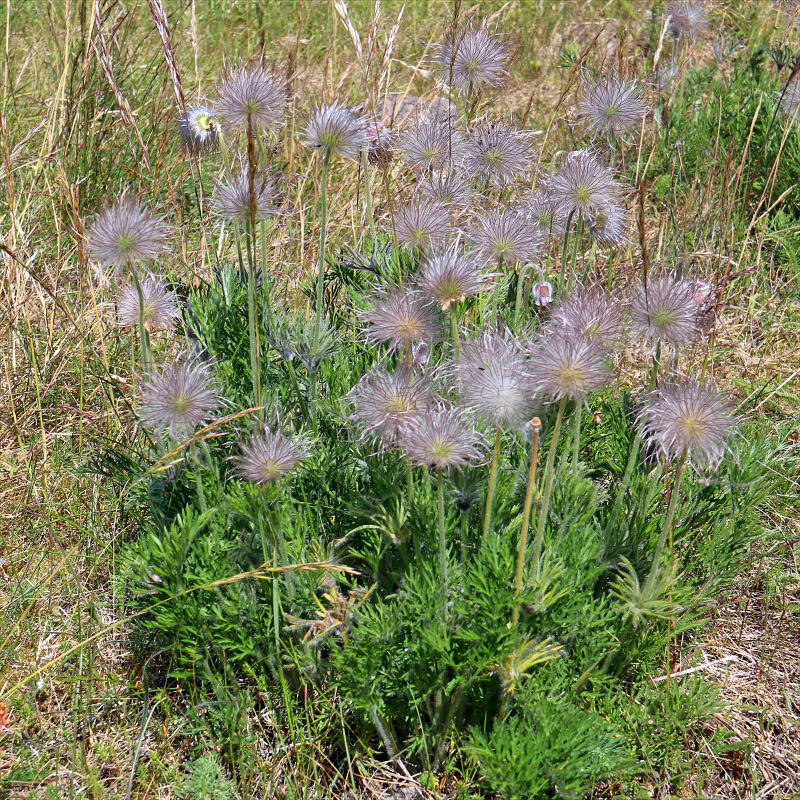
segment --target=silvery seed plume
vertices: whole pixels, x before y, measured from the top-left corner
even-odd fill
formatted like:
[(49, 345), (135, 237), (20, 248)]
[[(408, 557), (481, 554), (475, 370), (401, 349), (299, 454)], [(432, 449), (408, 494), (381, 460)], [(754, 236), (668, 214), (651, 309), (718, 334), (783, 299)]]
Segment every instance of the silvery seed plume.
[(398, 241), (427, 252), (444, 246), (451, 231), (449, 211), (446, 206), (429, 200), (417, 198), (413, 200), (399, 209), (395, 217), (395, 231)]
[(595, 133), (620, 138), (639, 129), (647, 112), (647, 107), (642, 99), (642, 88), (636, 81), (619, 79), (611, 76), (604, 76), (594, 82), (585, 85), (578, 106), (578, 119)]
[(611, 170), (603, 164), (593, 152), (588, 150), (572, 151), (567, 156), (560, 170), (548, 179), (546, 189), (562, 215), (566, 218), (577, 213), (590, 222), (599, 211), (619, 201), (622, 187), (615, 179)]
[(546, 236), (562, 236), (566, 225), (566, 218), (556, 202), (546, 191), (540, 189), (531, 193), (525, 199), (525, 211), (528, 217), (533, 220), (541, 232)]
[(476, 463), (484, 460), (484, 453), (480, 436), (472, 424), (469, 414), (465, 409), (458, 409), (442, 404), (410, 418), (400, 427), (399, 436), (400, 445), (410, 460), (417, 465), (445, 469), (451, 467), (461, 468), (471, 463)]
[(473, 194), (468, 180), (456, 171), (452, 171), (446, 174), (438, 174), (427, 177), (418, 187), (422, 195), (429, 200), (457, 209), (464, 209), (472, 202)]
[(566, 397), (578, 401), (607, 382), (610, 376), (605, 351), (596, 344), (583, 337), (565, 337), (544, 335), (539, 337), (529, 349), (529, 373), (537, 395), (545, 401), (554, 402)]
[[(230, 181), (226, 180), (221, 180), (216, 183), (211, 205), (216, 215), (225, 220), (247, 222), (251, 220), (249, 171), (246, 166), (242, 166), (232, 177)], [(273, 202), (277, 196), (274, 180), (268, 173), (258, 172), (254, 177), (256, 220), (262, 220), (274, 213), (275, 209)]]
[(112, 205), (107, 207), (98, 214), (88, 232), (88, 250), (91, 257), (105, 267), (116, 271), (154, 260), (167, 250), (166, 237), (169, 229), (160, 218), (153, 215), (149, 210), (134, 199), (123, 195)]
[(675, 37), (695, 41), (701, 37), (707, 28), (708, 22), (706, 3), (701, 0), (679, 0), (675, 2), (669, 2), (665, 9), (665, 15), (670, 17), (669, 28)]
[(385, 445), (392, 445), (396, 440), (400, 427), (404, 421), (427, 410), (434, 401), (434, 390), (431, 381), (425, 376), (403, 367), (393, 373), (381, 368), (377, 368), (364, 375), (348, 396), (354, 407), (353, 417), (366, 436), (379, 439)]
[(716, 467), (723, 458), (728, 447), (728, 441), (735, 432), (738, 422), (734, 415), (730, 404), (721, 393), (694, 380), (688, 379), (665, 385), (649, 394), (638, 416), (638, 423), (642, 437), (649, 446), (662, 452), (671, 460), (687, 457), (690, 463), (697, 468)]
[(589, 220), (589, 232), (591, 237), (599, 246), (612, 248), (624, 246), (629, 243), (630, 215), (626, 208), (620, 203), (611, 203), (596, 209), (593, 219)]
[(187, 109), (180, 117), (179, 128), (186, 149), (193, 155), (200, 155), (217, 147), (219, 143), (220, 125), (213, 110), (205, 106), (195, 106)]
[(459, 362), (456, 366), (461, 403), (494, 426), (520, 427), (531, 418), (534, 398), (532, 385), (523, 353), (509, 331), (485, 330), (481, 335), (462, 344)]
[(302, 134), (302, 142), (306, 147), (338, 155), (353, 161), (358, 161), (363, 150), (367, 145), (366, 120), (352, 109), (336, 101), (330, 104), (317, 107), (308, 120)]
[(511, 209), (490, 211), (476, 217), (467, 235), (478, 253), (487, 260), (502, 260), (508, 264), (531, 262), (536, 259), (541, 249), (544, 237), (536, 223), (524, 213)]
[(370, 326), (365, 333), (368, 340), (389, 343), (393, 348), (409, 343), (430, 343), (438, 338), (439, 330), (439, 316), (436, 306), (418, 290), (409, 288), (401, 289), (377, 290), (371, 297), (371, 308), (364, 315)]
[(425, 118), (418, 118), (399, 136), (397, 148), (406, 163), (415, 170), (427, 171), (429, 170), (444, 171), (461, 162), (464, 152), (464, 141), (462, 133), (454, 124), (453, 119), (446, 117), (434, 117), (429, 119)]
[(670, 274), (648, 278), (647, 284), (639, 283), (635, 289), (630, 301), (630, 315), (632, 332), (652, 346), (662, 343), (667, 343), (675, 347), (682, 347), (691, 344), (700, 332), (698, 315), (699, 307), (695, 299), (696, 291), (694, 283)]
[(218, 90), (218, 98), (214, 105), (215, 111), (231, 127), (246, 126), (249, 116), (254, 128), (273, 129), (279, 127), (285, 119), (287, 103), (287, 90), (284, 80), (261, 66), (247, 67), (242, 65), (224, 78)]
[(366, 122), (366, 135), (368, 159), (369, 163), (381, 167), (388, 167), (393, 160), (397, 144), (396, 135), (391, 129), (378, 120), (371, 119)]
[(797, 112), (800, 107), (800, 81), (796, 78), (789, 83), (785, 90), (779, 97), (781, 110), (786, 116), (791, 117), (797, 120), (800, 119), (800, 113)]
[(236, 461), (236, 473), (238, 477), (249, 482), (262, 484), (273, 482), (285, 477), (295, 470), (300, 463), (311, 454), (311, 442), (303, 437), (289, 438), (281, 432), (267, 429), (253, 435), (240, 445), (240, 453)]
[(527, 167), (529, 155), (528, 143), (522, 134), (500, 121), (484, 121), (476, 124), (467, 134), (465, 147), (464, 168), (468, 174), (489, 180), (493, 185), (502, 186), (511, 182), (524, 173)]
[(434, 50), (433, 69), (442, 82), (453, 87), (463, 95), (479, 90), (484, 86), (497, 87), (504, 84), (509, 75), (510, 49), (506, 39), (499, 34), (490, 31), (486, 23), (478, 27), (470, 22), (454, 33), (447, 36)]
[(603, 290), (595, 288), (574, 293), (566, 297), (553, 311), (546, 329), (553, 334), (573, 338), (584, 338), (604, 348), (612, 349), (618, 345), (627, 331), (621, 303)]
[(422, 265), (417, 281), (418, 286), (441, 306), (442, 310), (447, 310), (453, 302), (463, 301), (467, 297), (475, 295), (487, 286), (487, 282), (493, 277), (482, 272), (473, 255), (463, 252), (456, 243), (446, 250), (428, 257)]
[(156, 432), (168, 431), (172, 439), (179, 440), (188, 436), (199, 426), (204, 425), (213, 419), (214, 413), (220, 405), (220, 397), (208, 364), (195, 360), (184, 360), (163, 363), (160, 368), (146, 379), (142, 387), (138, 416), (142, 424)]
[(134, 283), (129, 283), (123, 287), (117, 300), (117, 316), (118, 324), (123, 327), (138, 327), (140, 319), (140, 305), (144, 311), (144, 322), (147, 330), (152, 331), (169, 327), (174, 320), (180, 316), (177, 294), (169, 289), (162, 278), (151, 273), (140, 279), (140, 284), (142, 295), (142, 303), (140, 303), (139, 294)]

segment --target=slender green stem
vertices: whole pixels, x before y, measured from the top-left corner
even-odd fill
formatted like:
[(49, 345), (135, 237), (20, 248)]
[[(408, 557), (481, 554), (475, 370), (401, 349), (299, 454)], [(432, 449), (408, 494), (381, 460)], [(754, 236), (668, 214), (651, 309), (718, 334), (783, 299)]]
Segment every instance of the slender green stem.
[(518, 276), (516, 296), (514, 312), (514, 317), (515, 321), (518, 321), (523, 303), (523, 296), (526, 279), (526, 265), (521, 265)]
[(636, 436), (631, 446), (628, 459), (622, 481), (616, 495), (609, 519), (605, 528), (605, 537), (607, 538), (615, 526), (618, 517), (621, 510), (623, 501), (631, 482), (632, 474), (638, 458), (640, 443), (639, 437)]
[(553, 483), (555, 455), (566, 404), (566, 396), (560, 401), (553, 430), (552, 439), (545, 467), (545, 484), (542, 499), (542, 504), (539, 513), (536, 538), (534, 544), (533, 559), (534, 567), (538, 571), (542, 550), (544, 534), (549, 508), (550, 497)]
[(650, 385), (650, 391), (654, 390), (657, 386), (658, 378), (658, 374), (661, 356), (661, 344), (659, 341), (656, 346), (656, 350), (654, 355), (651, 372)]
[(558, 286), (559, 293), (563, 295), (565, 288), (566, 265), (568, 246), (568, 241), (569, 233), (573, 217), (575, 213), (575, 208), (569, 214), (565, 228), (562, 248), (561, 261), (561, 267)]
[(687, 461), (687, 456), (685, 452), (678, 462), (675, 471), (665, 523), (655, 549), (650, 572), (645, 582), (643, 592), (646, 597), (651, 590), (661, 567), (661, 561), (667, 540), (671, 533), (676, 510), (680, 487)]
[(371, 194), (371, 184), (369, 170), (368, 147), (363, 148), (363, 162), (365, 193), (365, 199), (366, 209), (372, 242), (373, 252), (377, 244), (377, 239)]
[(439, 538), (438, 546), (439, 564), (443, 582), (446, 586), (447, 580), (447, 554), (445, 524), (445, 513), (443, 483), (443, 470), (441, 467), (437, 469), (437, 482), (438, 516)]
[(483, 538), (484, 542), (488, 537), (491, 528), (493, 507), (496, 485), (498, 466), (502, 434), (502, 429), (499, 424), (497, 428), (489, 479), (484, 516)]
[(579, 213), (577, 229), (573, 239), (572, 266), (572, 276), (573, 280), (577, 275), (578, 269), (577, 265), (578, 259), (578, 248), (583, 232), (583, 216)]
[(192, 442), (190, 446), (191, 455), (195, 470), (195, 480), (201, 513), (207, 511), (207, 505), (204, 490), (202, 476), (201, 466), (196, 444), (196, 442)]
[(458, 323), (456, 307), (455, 303), (451, 303), (450, 308), (450, 314), (453, 342), (455, 363), (458, 364), (460, 361), (460, 346), (458, 328)]
[(261, 241), (262, 271), (262, 290), (264, 298), (264, 303), (267, 313), (267, 318), (270, 325), (274, 330), (275, 323), (271, 300), (271, 285), (269, 271), (267, 261), (267, 230), (268, 224), (267, 220), (262, 220), (260, 225)]
[[(523, 516), (516, 571), (515, 590), (515, 598), (521, 593), (528, 531), (537, 470), (539, 435), (541, 427), (541, 422), (537, 416), (530, 422), (533, 432), (533, 436), (531, 458), (527, 488), (523, 508)], [(519, 619), (519, 603), (514, 606), (511, 625), (516, 626)]]
[(503, 284), (503, 262), (504, 260), (501, 254), (498, 259), (498, 281), (494, 288), (492, 295), (492, 325), (495, 326), (497, 321), (499, 299), (500, 289)]
[(307, 404), (302, 394), (295, 370), (292, 363), (291, 358), (290, 358), (285, 361), (287, 366), (298, 403), (299, 404), (304, 417), (307, 422), (311, 421)]
[(146, 376), (151, 370), (153, 365), (151, 351), (149, 335), (145, 323), (145, 305), (143, 292), (136, 268), (131, 269), (132, 279), (137, 292), (138, 300), (139, 322), (139, 329), (142, 367), (142, 371)]
[(574, 413), (573, 422), (574, 431), (573, 438), (573, 447), (572, 470), (573, 476), (577, 476), (578, 472), (578, 465), (580, 453), (581, 422), (582, 416), (582, 407), (580, 402), (578, 402)]
[(253, 248), (255, 244), (252, 234), (252, 227), (248, 225), (250, 231), (248, 245), (246, 249), (248, 264), (247, 282), (248, 290), (248, 328), (250, 344), (250, 356), (254, 406), (261, 408), (261, 391), (259, 345), (255, 283), (255, 269)]

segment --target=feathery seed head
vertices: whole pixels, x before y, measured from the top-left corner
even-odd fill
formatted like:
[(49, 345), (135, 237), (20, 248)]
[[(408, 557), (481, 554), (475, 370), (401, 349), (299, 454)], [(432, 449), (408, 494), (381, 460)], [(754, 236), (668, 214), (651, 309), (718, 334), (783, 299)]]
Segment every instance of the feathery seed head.
[(219, 144), (220, 126), (214, 111), (206, 106), (195, 106), (187, 109), (180, 117), (179, 128), (185, 147), (193, 155), (200, 155), (214, 148)]
[(285, 81), (261, 66), (247, 67), (242, 65), (224, 78), (219, 88), (215, 109), (219, 116), (231, 127), (246, 126), (249, 117), (254, 128), (273, 129), (279, 127), (284, 121), (287, 103), (287, 95)]
[(434, 50), (433, 67), (442, 82), (453, 87), (463, 95), (467, 95), (471, 90), (476, 91), (485, 86), (498, 87), (504, 84), (509, 75), (510, 49), (505, 37), (489, 30), (488, 23), (477, 27), (471, 21), (453, 34), (449, 34)]
[(151, 273), (140, 279), (142, 302), (140, 303), (139, 293), (133, 283), (126, 284), (121, 291), (117, 301), (117, 314), (118, 324), (123, 327), (137, 327), (140, 321), (140, 304), (144, 312), (144, 322), (147, 330), (152, 331), (166, 328), (179, 316), (178, 299), (176, 293), (168, 288), (162, 278)]
[(544, 238), (537, 224), (527, 215), (514, 210), (493, 210), (484, 215), (477, 216), (468, 235), (478, 252), (487, 259), (503, 259), (504, 263), (527, 262), (534, 260), (539, 254)]
[(597, 213), (618, 201), (622, 187), (615, 179), (611, 170), (603, 164), (593, 152), (588, 150), (569, 152), (560, 171), (548, 179), (547, 191), (565, 218), (577, 213), (591, 222)]
[(367, 127), (365, 119), (350, 108), (337, 101), (330, 104), (317, 107), (307, 122), (303, 134), (302, 142), (306, 147), (338, 155), (353, 161), (358, 161), (361, 153), (367, 145)]
[(365, 319), (371, 324), (365, 335), (369, 340), (388, 343), (395, 348), (410, 342), (423, 342), (428, 343), (436, 339), (439, 331), (438, 314), (435, 305), (418, 290), (406, 288), (402, 289), (378, 290), (371, 297), (371, 308), (365, 315)]
[(525, 199), (527, 215), (536, 225), (544, 236), (552, 235), (557, 236), (563, 235), (567, 223), (561, 209), (550, 194), (541, 189), (533, 192)]
[[(238, 220), (242, 222), (249, 222), (251, 218), (250, 196), (250, 180), (247, 166), (243, 166), (232, 178), (230, 182), (224, 181), (218, 181), (215, 187), (212, 202), (212, 208), (220, 218), (230, 221)], [(254, 177), (256, 220), (264, 219), (275, 211), (274, 201), (276, 194), (274, 179), (267, 173), (259, 172)]]
[(424, 262), (418, 280), (419, 287), (439, 303), (443, 311), (447, 310), (451, 304), (476, 294), (485, 287), (490, 276), (481, 272), (473, 256), (460, 250), (456, 244), (442, 252), (431, 256)]
[(781, 110), (786, 116), (795, 118), (795, 120), (800, 121), (800, 114), (797, 113), (800, 106), (800, 79), (795, 78), (789, 84), (784, 91), (779, 97)]
[(674, 2), (669, 2), (665, 9), (665, 15), (670, 17), (669, 28), (675, 37), (695, 41), (705, 32), (708, 22), (706, 3), (702, 0), (678, 0)]
[(445, 175), (441, 174), (430, 176), (419, 185), (420, 193), (429, 200), (457, 209), (465, 208), (469, 205), (473, 197), (468, 180), (455, 171), (451, 171)]
[(208, 364), (195, 360), (180, 360), (166, 363), (146, 379), (142, 387), (139, 411), (139, 418), (143, 425), (157, 432), (168, 431), (172, 438), (178, 440), (191, 434), (195, 428), (209, 422), (221, 401)]
[(522, 134), (500, 121), (484, 121), (476, 124), (467, 134), (465, 149), (464, 168), (468, 174), (487, 179), (494, 185), (502, 186), (511, 182), (525, 171), (528, 162), (529, 150), (528, 144)]
[(578, 105), (578, 119), (594, 133), (621, 138), (638, 129), (644, 119), (647, 109), (642, 97), (642, 88), (634, 81), (628, 81), (609, 76), (605, 76), (590, 84), (584, 85), (583, 93)]
[(300, 462), (311, 454), (311, 442), (303, 437), (289, 438), (279, 431), (272, 431), (267, 429), (254, 435), (240, 445), (240, 453), (236, 461), (236, 473), (240, 478), (249, 482), (262, 484), (276, 481), (286, 476), (296, 468)]
[(552, 313), (548, 327), (552, 333), (573, 338), (584, 338), (604, 348), (614, 348), (626, 332), (620, 303), (602, 290), (594, 289), (573, 294), (565, 298)]
[(659, 450), (672, 459), (686, 457), (695, 468), (716, 467), (722, 459), (728, 447), (728, 441), (735, 431), (737, 423), (730, 404), (721, 393), (694, 380), (682, 380), (662, 387), (650, 393), (638, 416), (638, 423), (642, 437), (650, 446)]
[(479, 337), (463, 343), (457, 369), (462, 404), (495, 426), (504, 425), (517, 429), (530, 419), (534, 399), (532, 386), (523, 355), (517, 343), (508, 331), (485, 330)]
[(547, 401), (557, 401), (567, 397), (577, 401), (598, 388), (608, 381), (610, 375), (606, 361), (606, 353), (599, 346), (585, 338), (552, 336), (543, 335), (530, 348), (529, 372), (537, 394)]
[(379, 439), (386, 445), (393, 444), (404, 421), (427, 410), (433, 401), (434, 394), (432, 384), (427, 377), (403, 368), (393, 373), (377, 367), (363, 377), (350, 393), (349, 398), (354, 406), (353, 417), (364, 430), (365, 435)]
[(447, 207), (440, 203), (423, 199), (416, 199), (401, 208), (397, 213), (395, 219), (395, 232), (398, 240), (410, 246), (425, 251), (439, 248), (445, 244), (451, 229), (449, 213)]
[(455, 126), (452, 118), (444, 117), (434, 117), (430, 119), (419, 118), (399, 136), (397, 148), (409, 166), (417, 170), (434, 170), (441, 171), (449, 169), (460, 162), (463, 156), (464, 140), (461, 131)]
[(168, 228), (160, 218), (155, 216), (135, 199), (123, 195), (112, 205), (107, 207), (98, 214), (88, 232), (88, 249), (92, 258), (104, 267), (113, 269), (116, 273), (124, 268), (146, 263), (155, 259), (167, 250), (166, 239)]
[(443, 404), (429, 409), (422, 413), (408, 418), (399, 430), (399, 438), (401, 446), (412, 463), (422, 466), (429, 466), (439, 469), (451, 467), (460, 468), (468, 464), (483, 460), (484, 456), (481, 438), (470, 421), (466, 411)]
[(696, 292), (695, 283), (670, 275), (648, 278), (647, 284), (640, 283), (635, 290), (630, 302), (630, 318), (633, 332), (644, 339), (648, 344), (653, 345), (663, 342), (676, 347), (688, 346), (699, 334), (698, 304), (695, 299)]
[(630, 225), (630, 216), (626, 208), (620, 203), (610, 203), (598, 208), (595, 212), (593, 219), (589, 220), (589, 231), (591, 238), (601, 246), (613, 248), (623, 246), (629, 242), (628, 236)]
[(366, 122), (366, 134), (368, 157), (369, 163), (381, 167), (388, 167), (393, 160), (396, 147), (396, 136), (392, 130), (378, 120), (372, 119)]

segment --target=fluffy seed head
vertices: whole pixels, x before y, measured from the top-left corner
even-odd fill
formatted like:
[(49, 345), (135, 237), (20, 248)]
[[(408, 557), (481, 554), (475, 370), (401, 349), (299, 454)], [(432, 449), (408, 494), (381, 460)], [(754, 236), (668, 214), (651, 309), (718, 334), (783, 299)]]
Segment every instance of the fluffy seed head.
[(398, 240), (410, 246), (425, 251), (439, 248), (446, 243), (450, 230), (450, 221), (448, 209), (442, 204), (423, 199), (416, 199), (401, 208), (397, 213), (395, 219), (395, 231)]
[(92, 258), (103, 266), (118, 271), (124, 268), (146, 263), (155, 259), (167, 250), (166, 239), (168, 229), (161, 219), (152, 215), (150, 211), (134, 199), (123, 195), (116, 202), (99, 213), (88, 231), (88, 249)]
[(385, 445), (393, 444), (404, 421), (427, 410), (433, 401), (434, 394), (431, 382), (425, 377), (408, 369), (400, 369), (394, 373), (378, 368), (366, 374), (352, 390), (349, 397), (354, 406), (353, 416), (368, 437), (380, 439)]
[(800, 114), (798, 114), (798, 108), (800, 108), (800, 80), (794, 78), (786, 88), (785, 92), (779, 95), (781, 111), (787, 116), (800, 120)]
[(142, 386), (139, 413), (139, 418), (143, 425), (157, 432), (168, 431), (172, 438), (178, 440), (191, 434), (195, 428), (210, 421), (220, 402), (219, 396), (209, 366), (196, 360), (181, 360), (166, 363), (146, 380)]
[(658, 277), (649, 278), (646, 285), (641, 283), (636, 287), (630, 302), (630, 314), (632, 331), (653, 346), (663, 341), (675, 347), (688, 346), (699, 334), (698, 304), (695, 299), (696, 293), (695, 283), (670, 275), (663, 275)]
[(433, 59), (434, 70), (443, 82), (465, 95), (486, 86), (497, 87), (503, 85), (508, 77), (508, 67), (510, 59), (510, 48), (505, 38), (499, 34), (490, 31), (486, 23), (478, 27), (470, 22), (452, 35), (447, 36), (443, 42), (436, 47)]
[(610, 203), (597, 209), (593, 219), (589, 220), (589, 231), (591, 238), (601, 246), (611, 248), (624, 246), (629, 240), (628, 236), (630, 225), (630, 216), (626, 208), (620, 203)]
[(706, 30), (708, 23), (706, 4), (703, 0), (679, 0), (675, 2), (669, 2), (665, 9), (665, 15), (670, 17), (669, 28), (675, 37), (696, 41)]
[(254, 435), (248, 440), (240, 445), (240, 453), (236, 461), (236, 473), (240, 478), (249, 482), (262, 484), (276, 481), (286, 476), (296, 468), (300, 462), (311, 454), (310, 442), (303, 437), (288, 438), (281, 432), (268, 429)]
[(511, 182), (525, 171), (528, 161), (529, 150), (527, 142), (522, 134), (500, 121), (480, 122), (467, 133), (465, 149), (464, 168), (468, 174), (490, 180), (494, 185), (501, 186)]
[(144, 322), (148, 332), (166, 328), (179, 316), (178, 299), (174, 291), (168, 289), (162, 278), (151, 273), (140, 279), (140, 285), (142, 296), (142, 303), (140, 303), (139, 293), (132, 282), (123, 287), (117, 300), (117, 316), (118, 324), (123, 327), (135, 327), (139, 325), (140, 317), (140, 304), (144, 312)]
[(472, 200), (472, 193), (468, 181), (457, 172), (451, 171), (445, 175), (439, 174), (429, 177), (419, 185), (420, 191), (428, 200), (458, 209), (467, 207)]
[(584, 338), (602, 347), (611, 348), (616, 346), (625, 333), (625, 324), (623, 318), (621, 304), (602, 290), (596, 289), (571, 294), (554, 309), (547, 327), (552, 334), (574, 338)]
[(478, 433), (471, 424), (465, 410), (441, 405), (409, 418), (401, 427), (399, 437), (401, 446), (409, 458), (414, 464), (442, 469), (453, 467), (459, 468), (483, 459), (482, 443)]
[(472, 255), (461, 251), (455, 244), (445, 251), (430, 257), (424, 262), (418, 280), (419, 287), (436, 301), (444, 311), (454, 302), (460, 301), (481, 291), (491, 276), (481, 273), (479, 266)]
[(241, 66), (224, 78), (218, 90), (218, 98), (215, 104), (216, 111), (230, 127), (247, 126), (248, 116), (255, 128), (272, 129), (279, 127), (284, 121), (287, 103), (287, 95), (285, 82), (277, 76), (261, 66), (247, 67)]
[(431, 119), (419, 118), (401, 134), (398, 140), (397, 148), (406, 163), (414, 169), (444, 171), (459, 163), (463, 157), (464, 139), (460, 131), (453, 123), (452, 117), (434, 117)]
[(620, 138), (638, 129), (643, 121), (647, 109), (642, 97), (642, 88), (634, 81), (629, 81), (607, 76), (585, 86), (578, 107), (578, 117), (590, 130), (598, 134)]
[(533, 345), (530, 351), (529, 372), (537, 394), (547, 401), (556, 401), (566, 397), (578, 401), (591, 392), (601, 387), (609, 378), (605, 352), (594, 343), (585, 338), (550, 336), (542, 336)]
[(599, 212), (618, 202), (622, 186), (615, 180), (612, 171), (604, 165), (592, 151), (582, 150), (569, 153), (560, 171), (547, 180), (547, 190), (563, 216), (567, 218), (572, 214), (579, 214), (591, 222)]
[(716, 467), (722, 459), (728, 447), (728, 441), (735, 431), (737, 424), (731, 406), (721, 393), (694, 380), (684, 380), (666, 385), (650, 393), (638, 417), (638, 421), (642, 437), (650, 446), (663, 452), (668, 458), (677, 459), (686, 456), (695, 468)]
[(184, 145), (192, 155), (200, 155), (218, 146), (219, 142), (220, 127), (219, 122), (213, 110), (205, 106), (195, 106), (187, 109), (180, 117), (179, 128)]
[[(217, 182), (212, 200), (212, 207), (215, 213), (221, 218), (229, 221), (238, 220), (244, 222), (249, 222), (251, 218), (250, 197), (250, 184), (249, 173), (246, 166), (233, 175), (231, 182), (223, 181)], [(256, 219), (261, 220), (272, 214), (276, 210), (273, 201), (276, 196), (276, 191), (274, 181), (268, 174), (260, 172), (254, 176)]]
[(520, 348), (509, 332), (486, 330), (477, 338), (463, 342), (457, 369), (462, 404), (495, 426), (503, 425), (518, 428), (531, 418), (533, 407), (533, 389)]
[(326, 151), (357, 162), (361, 153), (367, 145), (366, 131), (367, 127), (365, 120), (352, 109), (336, 101), (330, 104), (317, 107), (307, 122), (302, 135), (302, 141), (305, 146), (319, 150), (324, 154)]
[(566, 224), (566, 218), (562, 215), (562, 210), (555, 201), (553, 197), (543, 190), (536, 190), (527, 197), (525, 211), (527, 215), (536, 225), (544, 236), (552, 235), (557, 236), (563, 235)]
[(477, 216), (468, 235), (478, 252), (486, 259), (502, 259), (505, 263), (526, 262), (534, 260), (539, 254), (544, 238), (539, 228), (533, 220), (525, 214), (512, 210), (493, 210), (484, 215)]
[(389, 343), (394, 348), (408, 343), (431, 342), (436, 338), (439, 330), (437, 308), (418, 290), (407, 288), (403, 289), (380, 290), (374, 293), (371, 299), (371, 308), (365, 315), (365, 319), (371, 324), (365, 335), (369, 340)]

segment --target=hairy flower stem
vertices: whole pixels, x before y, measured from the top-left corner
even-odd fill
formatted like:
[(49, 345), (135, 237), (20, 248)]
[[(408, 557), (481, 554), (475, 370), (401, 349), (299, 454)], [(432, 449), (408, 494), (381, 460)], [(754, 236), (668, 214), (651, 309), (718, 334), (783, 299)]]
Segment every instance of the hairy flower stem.
[(656, 546), (650, 571), (644, 585), (643, 592), (644, 596), (648, 596), (652, 589), (661, 567), (661, 560), (667, 540), (671, 534), (679, 495), (680, 486), (688, 458), (688, 453), (683, 454), (677, 464), (673, 479), (665, 523)]
[(579, 214), (577, 229), (573, 241), (572, 266), (572, 271), (571, 278), (576, 279), (578, 268), (577, 264), (578, 260), (578, 247), (583, 234), (583, 216)]
[(259, 332), (255, 284), (256, 278), (256, 228), (257, 206), (255, 182), (258, 160), (255, 136), (251, 116), (248, 111), (246, 131), (247, 137), (248, 182), (249, 202), (249, 220), (246, 252), (248, 260), (248, 324), (250, 343), (252, 382), (253, 380), (253, 401), (255, 406), (260, 409), (262, 404), (261, 399), (260, 354)]
[[(328, 206), (327, 190), (328, 184), (328, 172), (330, 156), (330, 149), (326, 148), (323, 157), (321, 180), (321, 219), (319, 265), (316, 292), (316, 316), (314, 329), (313, 346), (314, 353), (318, 352), (324, 302), (325, 258), (326, 235)], [(317, 415), (317, 371), (311, 374), (312, 392), (312, 422), (315, 433), (318, 432)]]
[(653, 391), (657, 387), (658, 379), (658, 373), (661, 355), (661, 342), (657, 343), (652, 365), (650, 381), (650, 391)]
[(498, 271), (499, 277), (498, 284), (496, 285), (492, 294), (492, 327), (496, 326), (498, 310), (499, 296), (499, 290), (502, 283), (503, 257), (501, 254), (498, 259)]
[(437, 469), (437, 487), (439, 540), (438, 547), (439, 565), (443, 583), (446, 587), (447, 581), (447, 557), (445, 527), (445, 514), (444, 501), (443, 478), (443, 470), (441, 467)]
[(519, 320), (520, 313), (523, 303), (524, 288), (526, 283), (526, 265), (521, 265), (518, 275), (517, 287), (514, 311), (514, 318), (515, 322)]
[(450, 304), (450, 310), (451, 325), (453, 340), (454, 354), (455, 364), (457, 365), (460, 361), (460, 344), (459, 339), (457, 314), (455, 304)]
[(553, 483), (555, 455), (567, 398), (563, 397), (560, 401), (553, 430), (552, 439), (545, 467), (545, 484), (539, 513), (536, 538), (534, 545), (533, 558), (534, 568), (538, 571), (540, 567), (540, 559), (542, 551), (544, 533), (548, 514), (550, 497)]
[(142, 370), (145, 375), (149, 373), (152, 368), (152, 359), (149, 334), (145, 325), (145, 308), (143, 291), (139, 279), (137, 270), (134, 267), (131, 271), (133, 281), (137, 292), (138, 300), (139, 322), (140, 346), (141, 350)]
[(502, 429), (499, 424), (497, 428), (487, 491), (486, 504), (484, 515), (483, 539), (485, 542), (491, 529), (493, 505), (496, 486), (497, 475), (502, 433)]
[(573, 419), (574, 433), (573, 447), (572, 470), (573, 477), (577, 477), (578, 471), (578, 465), (580, 453), (581, 420), (582, 416), (582, 407), (579, 401), (575, 410)]
[(195, 480), (201, 513), (207, 511), (207, 504), (205, 496), (202, 477), (200, 460), (197, 449), (196, 442), (191, 442), (190, 447), (190, 451), (195, 470)]
[(377, 237), (375, 225), (373, 207), (371, 193), (371, 184), (369, 172), (368, 147), (363, 149), (363, 162), (366, 210), (372, 242), (373, 252), (377, 245)]
[(565, 289), (566, 262), (567, 260), (568, 244), (569, 232), (574, 214), (576, 213), (574, 208), (570, 213), (568, 217), (565, 229), (562, 247), (560, 277), (559, 275), (558, 289), (559, 293), (563, 296)]
[[(541, 428), (541, 420), (535, 416), (530, 422), (533, 432), (531, 458), (527, 488), (524, 503), (522, 525), (516, 570), (515, 597), (518, 597), (521, 592), (528, 531), (537, 470), (539, 435)], [(512, 615), (512, 626), (516, 627), (519, 619), (519, 604), (515, 603)]]

